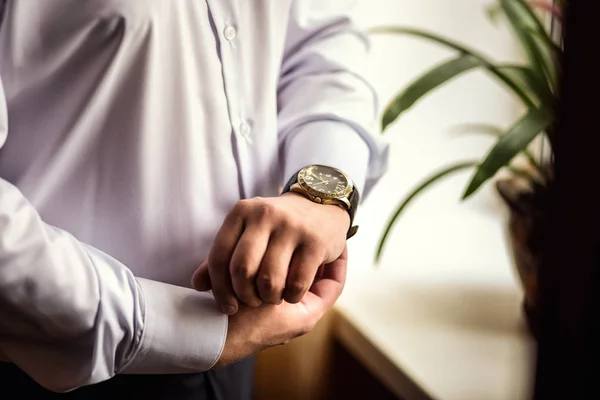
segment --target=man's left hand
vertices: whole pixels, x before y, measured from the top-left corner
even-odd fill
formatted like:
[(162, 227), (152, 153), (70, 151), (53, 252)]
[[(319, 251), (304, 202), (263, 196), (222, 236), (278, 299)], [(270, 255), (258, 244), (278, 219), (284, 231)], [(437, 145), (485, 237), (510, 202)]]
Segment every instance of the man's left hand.
[(338, 206), (317, 204), (296, 193), (289, 192), (277, 197), (240, 200), (228, 214), (215, 238), (207, 258), (194, 273), (192, 284), (195, 289), (203, 291), (212, 289), (216, 300), (225, 314), (232, 315), (237, 312), (240, 300), (250, 306), (257, 307), (263, 303), (278, 304), (284, 300), (292, 304), (300, 301), (312, 285), (320, 267), (336, 260), (344, 251), (350, 220), (347, 211)]

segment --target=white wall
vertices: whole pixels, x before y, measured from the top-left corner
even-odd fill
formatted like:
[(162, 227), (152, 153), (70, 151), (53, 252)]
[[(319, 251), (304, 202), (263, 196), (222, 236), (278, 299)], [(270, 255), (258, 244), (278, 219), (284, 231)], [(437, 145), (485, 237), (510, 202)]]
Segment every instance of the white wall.
[[(385, 132), (392, 144), (390, 170), (360, 209), (357, 222), (362, 225), (358, 235), (349, 241), (351, 277), (376, 268), (373, 261), (377, 241), (396, 204), (421, 179), (435, 170), (457, 160), (477, 159), (485, 154), (493, 139), (478, 135), (458, 135), (448, 131), (457, 124), (479, 122), (509, 125), (520, 112), (514, 99), (484, 73), (472, 72), (457, 79), (423, 100)], [(386, 247), (382, 263), (377, 269), (395, 269), (407, 279), (455, 279), (481, 280), (512, 284), (515, 279), (506, 245), (505, 232), (506, 211), (492, 184), (486, 185), (475, 197), (461, 204), (459, 200), (472, 171), (457, 174), (432, 188), (416, 200), (399, 220)], [(460, 41), (497, 60), (518, 60), (520, 56), (506, 27), (493, 25), (487, 20), (484, 8), (486, 2), (479, 0), (359, 0), (357, 15), (365, 26), (388, 24), (407, 25), (432, 30)], [(423, 40), (405, 37), (374, 36), (371, 60), (371, 78), (380, 97), (380, 109), (408, 82), (453, 53)]]

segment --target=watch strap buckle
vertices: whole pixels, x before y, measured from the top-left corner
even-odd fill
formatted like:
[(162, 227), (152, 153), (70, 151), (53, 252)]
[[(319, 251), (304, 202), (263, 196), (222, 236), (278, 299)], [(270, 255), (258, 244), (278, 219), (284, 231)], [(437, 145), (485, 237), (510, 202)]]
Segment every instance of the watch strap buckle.
[(359, 225), (355, 225), (350, 227), (347, 233), (346, 239), (349, 239), (357, 233), (359, 227), (357, 226)]

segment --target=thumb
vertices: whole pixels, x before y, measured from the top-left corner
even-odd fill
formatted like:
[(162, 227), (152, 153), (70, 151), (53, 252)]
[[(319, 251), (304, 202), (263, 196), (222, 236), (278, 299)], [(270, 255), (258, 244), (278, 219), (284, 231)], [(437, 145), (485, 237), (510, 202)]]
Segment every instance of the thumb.
[(191, 280), (192, 286), (195, 290), (200, 291), (207, 291), (212, 289), (209, 272), (207, 260), (204, 260), (194, 273)]
[(346, 277), (348, 256), (346, 247), (340, 256), (333, 262), (324, 265), (322, 270), (321, 275), (318, 279), (312, 286), (309, 293), (302, 300), (309, 309), (316, 307), (323, 313), (333, 306), (341, 294), (345, 284)]

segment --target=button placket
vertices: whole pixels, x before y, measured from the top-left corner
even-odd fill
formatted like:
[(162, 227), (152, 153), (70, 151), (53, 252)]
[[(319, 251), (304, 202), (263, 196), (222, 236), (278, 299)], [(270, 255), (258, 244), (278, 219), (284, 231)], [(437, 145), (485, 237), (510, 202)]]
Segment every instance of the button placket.
[(240, 63), (240, 47), (237, 42), (240, 38), (240, 31), (235, 21), (239, 21), (235, 4), (233, 0), (207, 0), (214, 21), (220, 38), (221, 60), (226, 95), (229, 108), (230, 121), (234, 135), (237, 152), (236, 163), (241, 175), (242, 196), (251, 196), (250, 185), (256, 172), (252, 160), (252, 126), (244, 112), (244, 92), (241, 80), (243, 69)]

